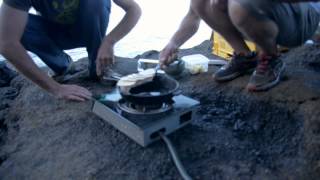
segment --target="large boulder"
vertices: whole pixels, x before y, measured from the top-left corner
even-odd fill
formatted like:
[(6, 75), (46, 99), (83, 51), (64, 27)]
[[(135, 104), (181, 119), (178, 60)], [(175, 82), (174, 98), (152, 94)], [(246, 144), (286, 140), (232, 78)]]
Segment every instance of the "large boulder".
[[(187, 74), (179, 79), (183, 93), (202, 102), (195, 115), (196, 119), (192, 124), (169, 136), (175, 146), (186, 169), (194, 179), (204, 180), (219, 179), (287, 179), (297, 180), (304, 179), (320, 179), (320, 78), (319, 63), (320, 55), (318, 46), (312, 45), (295, 49), (284, 55), (283, 59), (287, 66), (286, 78), (281, 84), (267, 92), (255, 93), (249, 93), (244, 89), (251, 76), (247, 75), (230, 82), (220, 84), (213, 81), (212, 75), (219, 67), (210, 66), (209, 72), (193, 76)], [(128, 179), (132, 180), (149, 179), (157, 180), (170, 179), (181, 179), (172, 161), (169, 153), (165, 145), (159, 141), (145, 148), (141, 147), (91, 112), (92, 102), (81, 103), (69, 102), (55, 99), (33, 84), (19, 76), (11, 82), (11, 86), (19, 90), (19, 95), (11, 102), (9, 107), (0, 112), (0, 137), (0, 168), (0, 179), (95, 179), (100, 180)], [(137, 60), (118, 57), (114, 68), (122, 74), (137, 72)], [(75, 77), (70, 83), (75, 83), (89, 88), (95, 95), (112, 90), (104, 85)], [(200, 46), (180, 51), (179, 56), (199, 53), (205, 55), (209, 58), (215, 58), (210, 55), (210, 43), (206, 42)], [(9, 100), (15, 96), (14, 89), (3, 89), (3, 97)], [(157, 52), (153, 51), (139, 57), (156, 58)], [(84, 59), (80, 63), (84, 65), (89, 61)]]

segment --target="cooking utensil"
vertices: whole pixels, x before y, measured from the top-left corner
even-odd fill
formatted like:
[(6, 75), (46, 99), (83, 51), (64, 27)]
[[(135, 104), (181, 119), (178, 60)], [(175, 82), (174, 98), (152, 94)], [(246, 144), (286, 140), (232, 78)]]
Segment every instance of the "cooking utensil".
[(160, 65), (159, 62), (155, 68), (155, 77), (157, 73), (160, 68)]
[(112, 86), (116, 85), (116, 83), (120, 80), (123, 75), (120, 74), (116, 72), (111, 69), (109, 69), (105, 71), (105, 73), (100, 80), (101, 83), (105, 85), (109, 85)]
[(177, 76), (181, 74), (185, 69), (185, 62), (181, 60), (177, 60), (175, 61), (166, 67), (164, 70), (166, 73), (172, 76)]
[(158, 73), (154, 78), (155, 79), (151, 82), (150, 82), (134, 87), (127, 91), (123, 91), (120, 87), (120, 93), (125, 100), (131, 102), (135, 104), (141, 104), (145, 105), (159, 103), (171, 103), (172, 101), (172, 97), (177, 94), (178, 94), (179, 84), (176, 80), (172, 78), (165, 74)]
[(143, 71), (147, 69), (154, 68), (158, 65), (159, 61), (160, 60), (152, 59), (139, 59), (137, 65), (137, 69), (139, 72)]

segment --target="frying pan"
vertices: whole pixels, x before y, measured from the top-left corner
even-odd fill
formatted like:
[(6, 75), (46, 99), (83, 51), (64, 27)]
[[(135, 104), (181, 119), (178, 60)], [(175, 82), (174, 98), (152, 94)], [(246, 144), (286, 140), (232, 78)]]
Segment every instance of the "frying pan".
[(179, 94), (178, 90), (180, 86), (178, 82), (174, 79), (165, 74), (163, 74), (157, 73), (153, 80), (153, 81), (134, 87), (127, 91), (122, 91), (120, 88), (120, 93), (123, 98), (125, 100), (135, 104), (148, 105), (166, 103), (172, 103), (172, 97), (178, 94)]

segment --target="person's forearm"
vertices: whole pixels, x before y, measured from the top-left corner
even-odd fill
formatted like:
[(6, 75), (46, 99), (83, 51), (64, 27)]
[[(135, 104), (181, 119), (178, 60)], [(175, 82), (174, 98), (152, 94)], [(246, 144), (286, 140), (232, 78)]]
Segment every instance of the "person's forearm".
[(136, 3), (135, 5), (125, 10), (126, 12), (125, 16), (124, 16), (120, 22), (105, 38), (109, 43), (114, 44), (120, 40), (128, 34), (135, 26), (140, 18), (141, 14), (141, 10), (140, 8)]
[(12, 63), (16, 68), (19, 71), (24, 75), (35, 83), (42, 88), (48, 91), (48, 92), (52, 92), (57, 88), (59, 84), (52, 79), (39, 69), (28, 54), (24, 48), (21, 44), (17, 42), (18, 43), (13, 43), (2, 45), (1, 50), (2, 55)]
[(0, 17), (0, 53), (14, 65), (17, 69), (19, 71), (38, 85), (47, 91), (52, 92), (59, 87), (57, 83), (40, 70), (35, 64), (27, 53), (25, 49), (20, 42), (22, 36), (27, 22), (28, 16), (28, 12), (19, 10), (14, 8), (10, 6), (5, 3), (1, 4)]
[(183, 20), (178, 30), (171, 39), (169, 43), (177, 48), (181, 46), (183, 44), (189, 39), (198, 31), (200, 23), (200, 18), (193, 16), (187, 15)]

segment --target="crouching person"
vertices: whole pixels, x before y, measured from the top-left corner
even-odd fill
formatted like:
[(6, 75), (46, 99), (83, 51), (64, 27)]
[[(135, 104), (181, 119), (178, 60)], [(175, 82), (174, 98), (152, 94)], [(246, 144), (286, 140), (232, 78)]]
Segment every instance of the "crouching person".
[[(277, 45), (292, 47), (298, 46), (302, 44), (316, 32), (320, 19), (320, 3), (306, 2), (309, 0), (191, 0), (191, 5), (188, 13), (182, 22), (178, 30), (167, 45), (160, 54), (160, 59), (163, 67), (171, 63), (178, 48), (186, 41), (195, 34), (198, 29), (201, 18), (215, 31), (221, 34), (225, 39), (231, 45), (235, 52), (229, 64), (223, 67), (214, 75), (214, 79), (219, 82), (223, 82), (232, 80), (248, 72), (254, 71), (246, 88), (250, 91), (262, 91), (270, 89), (280, 82), (280, 78), (285, 66), (279, 57), (277, 49)], [(245, 38), (253, 41), (261, 50), (259, 55), (249, 49), (245, 42)]]
[[(85, 47), (89, 56), (89, 73), (91, 78), (95, 79), (103, 74), (103, 69), (114, 62), (113, 48), (116, 43), (131, 31), (138, 21), (141, 14), (140, 7), (132, 0), (112, 0), (119, 6), (125, 10), (126, 14), (119, 24), (107, 35), (105, 35), (108, 25), (111, 6), (111, 0), (4, 0), (0, 13), (0, 53), (7, 59), (24, 75), (40, 87), (57, 97), (70, 100), (83, 101), (91, 98), (91, 92), (84, 88), (76, 85), (67, 85), (61, 84), (55, 81), (39, 69), (27, 53), (27, 50), (32, 52), (39, 56), (42, 61), (55, 72), (56, 75), (64, 75), (71, 69), (72, 59), (62, 50)], [(28, 12), (31, 7), (35, 8), (39, 15), (28, 14)]]

